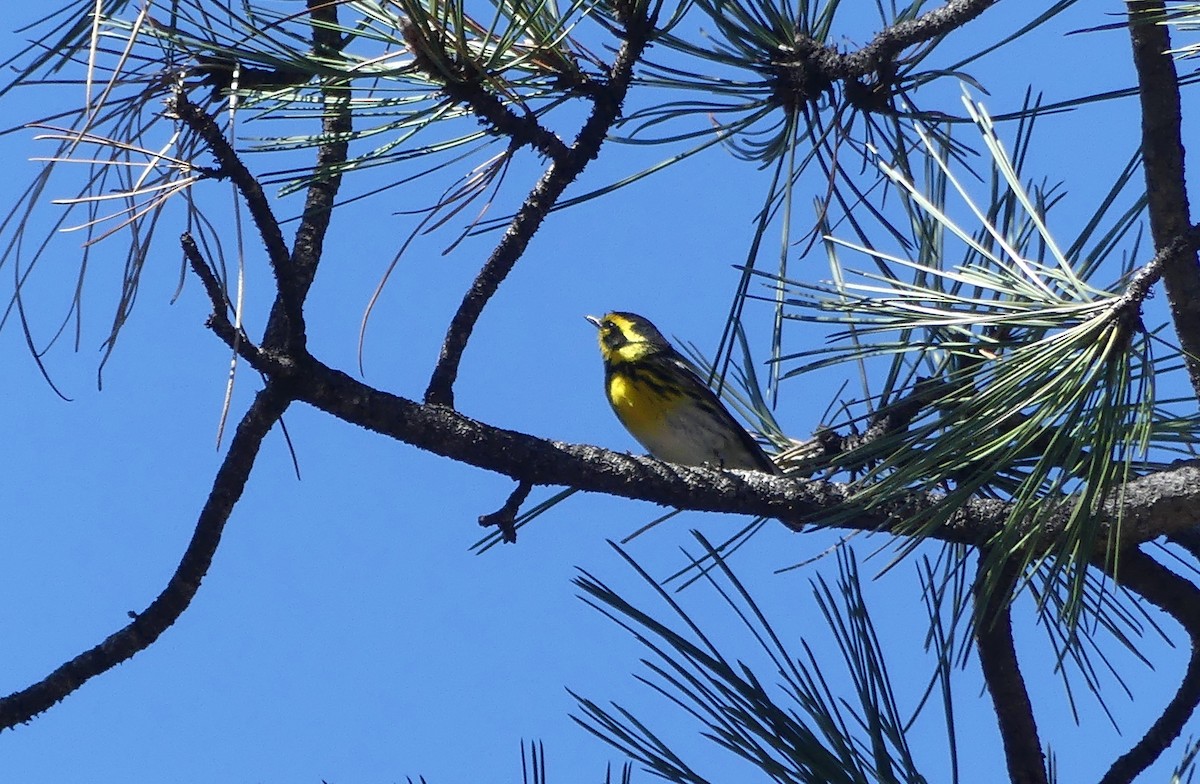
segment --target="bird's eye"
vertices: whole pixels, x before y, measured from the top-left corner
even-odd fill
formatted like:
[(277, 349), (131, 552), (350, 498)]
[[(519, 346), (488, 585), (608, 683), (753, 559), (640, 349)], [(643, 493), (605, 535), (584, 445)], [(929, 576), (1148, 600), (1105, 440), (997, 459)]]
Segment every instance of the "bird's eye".
[(601, 334), (603, 343), (611, 349), (615, 349), (627, 342), (626, 337), (616, 324), (610, 320), (605, 320), (601, 326)]

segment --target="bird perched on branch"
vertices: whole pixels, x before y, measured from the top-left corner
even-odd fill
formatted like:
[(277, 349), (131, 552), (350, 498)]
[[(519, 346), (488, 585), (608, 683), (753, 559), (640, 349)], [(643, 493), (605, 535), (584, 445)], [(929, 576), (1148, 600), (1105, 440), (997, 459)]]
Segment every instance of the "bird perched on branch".
[(649, 320), (629, 312), (612, 312), (600, 318), (586, 317), (599, 331), (599, 343), (604, 365), (606, 395), (618, 418), (630, 433), (656, 458), (685, 465), (754, 470), (775, 474), (780, 471), (755, 440), (733, 417), (688, 361), (681, 355)]

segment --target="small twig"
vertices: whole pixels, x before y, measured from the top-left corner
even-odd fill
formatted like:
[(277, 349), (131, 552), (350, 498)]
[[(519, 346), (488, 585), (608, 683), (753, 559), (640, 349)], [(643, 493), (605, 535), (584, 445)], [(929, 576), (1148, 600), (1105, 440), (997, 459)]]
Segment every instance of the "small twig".
[(109, 670), (153, 644), (188, 608), (211, 564), (232, 509), (241, 496), (263, 440), (292, 401), (275, 386), (269, 385), (259, 393), (241, 421), (199, 516), (192, 538), (176, 570), (159, 596), (142, 612), (130, 614), (131, 622), (96, 646), (63, 664), (37, 683), (0, 699), (0, 729), (6, 729), (29, 720), (56, 704), (92, 678)]
[(1124, 291), (1117, 303), (1117, 308), (1137, 311), (1151, 292), (1155, 284), (1163, 277), (1164, 269), (1194, 257), (1200, 246), (1200, 223), (1190, 227), (1184, 232), (1171, 238), (1167, 244), (1159, 248), (1152, 259), (1131, 275)]
[(973, 590), (975, 603), (975, 632), (981, 669), (988, 691), (992, 698), (1003, 744), (1010, 780), (1015, 784), (1045, 784), (1048, 780), (1037, 727), (1025, 681), (1020, 671), (1012, 632), (1010, 603), (1017, 578), (1017, 567), (1011, 558), (1001, 568), (1001, 579), (984, 590), (984, 563), (987, 559), (987, 550), (980, 552), (980, 565)]
[(227, 322), (220, 331), (230, 335), (232, 342), (229, 346), (232, 352), (228, 376), (217, 429), (216, 442), (219, 449), (231, 406), (239, 354), (243, 340), (244, 332), (239, 325), (228, 324), (228, 310), (238, 310), (230, 301), (217, 279), (215, 274), (200, 252), (192, 236), (185, 232), (181, 238), (181, 245), (193, 271), (200, 278), (213, 306), (213, 312), (208, 323), (213, 326), (218, 322)]
[(635, 19), (628, 24), (624, 40), (611, 67), (602, 97), (596, 97), (591, 114), (579, 132), (568, 154), (552, 163), (518, 210), (503, 237), (473, 282), (452, 319), (443, 342), (442, 349), (425, 394), (425, 402), (453, 407), (453, 388), (463, 353), (482, 311), (524, 252), (529, 242), (566, 188), (596, 156), (609, 131), (620, 116), (622, 105), (633, 77), (633, 69), (646, 46), (654, 27), (654, 19)]
[(878, 72), (880, 68), (892, 63), (904, 49), (949, 33), (973, 20), (994, 4), (997, 0), (950, 0), (944, 6), (927, 12), (914, 19), (903, 21), (889, 27), (877, 34), (871, 42), (854, 52), (840, 56), (840, 76), (847, 78), (867, 76)]
[(211, 267), (203, 257), (190, 233), (185, 232), (181, 237), (181, 245), (190, 267), (199, 279), (213, 307), (213, 311), (207, 322), (207, 326), (230, 348), (239, 356), (250, 361), (255, 367), (260, 359), (260, 349), (252, 342), (244, 331), (238, 328), (229, 320), (228, 313), (232, 304)]
[(1191, 650), (1186, 670), (1176, 693), (1142, 738), (1125, 754), (1118, 758), (1101, 780), (1101, 784), (1125, 784), (1132, 781), (1158, 759), (1179, 735), (1200, 702), (1200, 587), (1171, 571), (1135, 547), (1120, 555), (1118, 570), (1110, 572), (1122, 586), (1142, 596), (1180, 624), (1189, 637)]
[(486, 527), (496, 526), (500, 531), (502, 540), (507, 543), (515, 543), (517, 536), (515, 524), (516, 516), (532, 489), (533, 484), (525, 480), (520, 480), (517, 486), (501, 508), (494, 512), (479, 517), (479, 525)]
[[(528, 146), (555, 161), (563, 163), (571, 151), (559, 137), (540, 124), (535, 115), (527, 110), (521, 115), (511, 109), (495, 94), (485, 87), (492, 79), (474, 60), (461, 58), (455, 50), (448, 51), (437, 30), (430, 30), (411, 20), (405, 20), (401, 25), (401, 32), (414, 58), (414, 67), (431, 79), (441, 84), (442, 92), (453, 101), (464, 105), (492, 129), (508, 137), (519, 147)], [(430, 50), (437, 50), (431, 57)]]
[(265, 245), (280, 296), (284, 301), (284, 308), (295, 324), (301, 324), (300, 303), (295, 294), (294, 275), (290, 270), (290, 255), (286, 247), (280, 226), (258, 181), (246, 167), (213, 118), (189, 100), (183, 90), (177, 89), (170, 103), (169, 111), (197, 135), (217, 160), (222, 174), (229, 177), (244, 200)]
[(232, 304), (210, 265), (203, 256), (190, 232), (184, 232), (180, 239), (182, 249), (191, 269), (200, 281), (212, 304), (214, 316), (227, 319), (227, 313), (232, 308)]
[[(879, 408), (871, 417), (865, 431), (844, 436), (829, 428), (819, 429), (810, 440), (796, 443), (775, 459), (790, 476), (809, 476), (818, 470), (829, 465), (833, 459), (856, 450), (862, 450), (883, 438), (904, 431), (925, 407), (945, 396), (952, 386), (946, 380), (935, 378), (919, 378), (911, 389), (890, 403)], [(856, 470), (871, 459), (871, 455), (864, 455), (861, 460), (838, 465), (841, 470)]]
[(885, 437), (905, 430), (924, 408), (944, 397), (952, 388), (951, 383), (939, 378), (919, 378), (908, 393), (889, 404), (882, 407), (872, 415), (869, 425), (863, 433), (842, 437), (839, 445), (842, 452), (860, 450)]

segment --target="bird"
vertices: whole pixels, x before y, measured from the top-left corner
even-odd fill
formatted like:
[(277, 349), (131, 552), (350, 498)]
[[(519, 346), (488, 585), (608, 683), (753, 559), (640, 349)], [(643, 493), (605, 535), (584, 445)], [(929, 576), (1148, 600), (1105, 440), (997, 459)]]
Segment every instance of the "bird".
[(683, 465), (752, 470), (773, 474), (781, 473), (758, 443), (734, 418), (693, 367), (647, 318), (628, 312), (614, 311), (601, 317), (589, 316), (584, 317), (598, 329), (599, 345), (604, 367), (604, 385), (607, 398), (618, 418), (631, 435), (655, 458)]

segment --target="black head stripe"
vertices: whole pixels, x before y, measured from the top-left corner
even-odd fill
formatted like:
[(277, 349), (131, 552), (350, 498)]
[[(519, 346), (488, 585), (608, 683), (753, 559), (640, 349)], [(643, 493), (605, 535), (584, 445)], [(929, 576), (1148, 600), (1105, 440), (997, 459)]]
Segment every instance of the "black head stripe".
[(601, 339), (605, 346), (610, 349), (616, 349), (628, 342), (627, 338), (619, 328), (611, 321), (605, 320), (601, 326)]
[(614, 312), (610, 315), (626, 320), (629, 324), (632, 331), (644, 342), (657, 347), (664, 347), (671, 346), (669, 342), (655, 326), (647, 319), (639, 315), (627, 312)]

